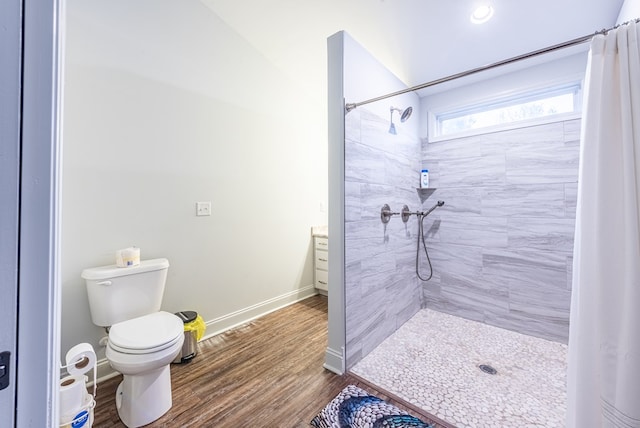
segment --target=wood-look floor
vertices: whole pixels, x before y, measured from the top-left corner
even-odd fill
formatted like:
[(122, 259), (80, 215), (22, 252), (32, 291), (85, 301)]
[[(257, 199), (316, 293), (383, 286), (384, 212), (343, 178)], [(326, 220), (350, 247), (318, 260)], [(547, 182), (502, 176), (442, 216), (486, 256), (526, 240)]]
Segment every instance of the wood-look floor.
[[(447, 427), (448, 425), (351, 375), (338, 376), (323, 368), (324, 354), (327, 344), (327, 298), (317, 295), (267, 315), (250, 323), (199, 343), (197, 355), (191, 363), (171, 365), (173, 405), (169, 412), (147, 427), (214, 427), (219, 428), (308, 427), (311, 419), (348, 384), (354, 384), (426, 421), (437, 422), (436, 427)], [(95, 428), (126, 427), (118, 418), (115, 406), (115, 391), (121, 379), (120, 375), (98, 385), (94, 424)]]

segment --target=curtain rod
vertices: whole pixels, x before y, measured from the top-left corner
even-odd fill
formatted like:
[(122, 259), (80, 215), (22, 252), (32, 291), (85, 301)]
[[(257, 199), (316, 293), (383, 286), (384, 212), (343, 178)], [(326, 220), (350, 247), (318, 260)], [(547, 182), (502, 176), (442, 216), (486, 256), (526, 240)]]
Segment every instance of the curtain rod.
[(399, 95), (423, 89), (484, 71), (533, 57), (584, 43), (590, 41), (594, 36), (598, 35), (607, 34), (608, 32), (631, 22), (640, 22), (640, 18), (638, 18), (615, 26), (611, 28), (598, 31), (592, 34), (573, 39), (568, 41), (547, 47), (530, 52), (497, 62), (472, 69), (435, 80), (415, 86), (356, 103), (345, 103), (345, 109), (347, 113), (359, 106), (371, 103)]

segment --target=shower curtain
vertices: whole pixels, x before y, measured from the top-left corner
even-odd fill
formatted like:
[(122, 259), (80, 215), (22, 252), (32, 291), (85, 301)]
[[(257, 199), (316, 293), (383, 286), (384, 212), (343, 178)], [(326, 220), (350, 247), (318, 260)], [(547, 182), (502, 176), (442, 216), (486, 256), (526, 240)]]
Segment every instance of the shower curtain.
[(568, 427), (640, 427), (640, 44), (640, 25), (636, 22), (624, 25), (592, 40), (586, 79), (581, 135), (581, 145), (570, 323), (568, 380)]

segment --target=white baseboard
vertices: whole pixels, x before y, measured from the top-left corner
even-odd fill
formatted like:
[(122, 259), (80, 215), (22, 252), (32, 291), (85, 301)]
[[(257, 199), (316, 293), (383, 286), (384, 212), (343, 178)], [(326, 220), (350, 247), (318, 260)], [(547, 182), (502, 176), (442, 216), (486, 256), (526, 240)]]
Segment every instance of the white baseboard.
[(110, 365), (107, 359), (104, 358), (96, 362), (98, 363), (96, 364), (97, 376), (97, 380), (98, 384), (109, 379), (119, 375), (119, 372), (116, 372)]
[[(206, 322), (206, 333), (201, 340), (205, 340), (209, 338), (241, 325), (245, 324), (255, 319), (282, 308), (317, 294), (319, 293), (313, 285), (310, 285), (259, 303), (243, 309)], [(106, 358), (97, 361), (97, 378), (98, 384), (103, 381), (107, 380), (120, 374), (113, 370)]]
[(345, 364), (343, 348), (339, 351), (328, 347), (325, 353), (325, 362), (323, 367), (328, 370), (339, 375), (344, 374), (345, 370)]
[(312, 284), (303, 288), (298, 289), (240, 310), (206, 322), (206, 333), (202, 340), (210, 338), (233, 328), (247, 323), (255, 319), (317, 294), (317, 290)]

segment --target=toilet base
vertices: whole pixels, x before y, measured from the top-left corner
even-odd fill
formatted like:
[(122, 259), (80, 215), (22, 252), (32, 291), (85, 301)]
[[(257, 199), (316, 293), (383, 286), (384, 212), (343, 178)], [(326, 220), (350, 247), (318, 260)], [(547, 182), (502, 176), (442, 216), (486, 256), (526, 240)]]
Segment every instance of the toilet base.
[(137, 375), (123, 375), (123, 380), (119, 385), (116, 392), (116, 405), (119, 417), (128, 428), (136, 428), (149, 424), (164, 415), (172, 406), (171, 381), (169, 364), (160, 368)]

